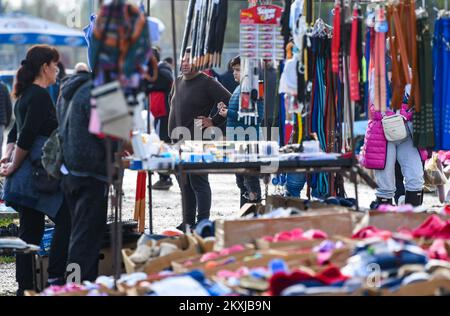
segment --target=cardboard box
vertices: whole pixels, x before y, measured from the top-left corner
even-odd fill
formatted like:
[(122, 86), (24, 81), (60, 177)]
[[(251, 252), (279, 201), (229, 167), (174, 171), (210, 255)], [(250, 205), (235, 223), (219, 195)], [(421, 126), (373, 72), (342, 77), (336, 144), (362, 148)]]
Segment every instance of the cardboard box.
[(388, 290), (381, 290), (377, 293), (382, 296), (435, 296), (440, 295), (440, 291), (443, 290), (450, 293), (450, 280), (440, 279), (436, 279), (425, 282), (414, 283), (400, 288), (397, 292), (392, 292)]
[(322, 212), (318, 213), (312, 212), (304, 215), (281, 218), (263, 219), (265, 218), (253, 219), (229, 220), (220, 220), (216, 221), (216, 243), (215, 248), (218, 250), (239, 244), (255, 242), (259, 238), (269, 235), (274, 235), (282, 231), (291, 230), (296, 228), (300, 228), (304, 230), (315, 229), (319, 229), (325, 232), (330, 236), (336, 235), (351, 236), (352, 232), (352, 220), (348, 211), (330, 209), (330, 212)]
[(136, 265), (129, 257), (133, 254), (133, 250), (129, 249), (123, 249), (122, 251), (123, 259), (125, 267), (127, 273), (142, 272), (149, 274), (153, 274), (158, 273), (171, 266), (172, 261), (193, 256), (200, 252), (198, 244), (195, 238), (190, 236), (183, 235), (179, 238), (174, 240), (169, 238), (167, 239), (159, 240), (158, 244), (165, 242), (173, 244), (177, 246), (181, 250), (162, 257), (155, 258), (142, 265)]
[(194, 231), (193, 235), (197, 242), (201, 250), (201, 253), (207, 253), (213, 251), (215, 243), (215, 238), (213, 239), (207, 238), (209, 239), (205, 239), (200, 236), (195, 232)]
[[(49, 256), (34, 256), (35, 263), (35, 267), (36, 271), (34, 273), (35, 277), (36, 289), (39, 292), (43, 291), (46, 287), (47, 282), (48, 278), (48, 274)], [(103, 275), (108, 276), (114, 275), (114, 255), (111, 248), (104, 248), (100, 250), (98, 267), (99, 275)], [(124, 248), (132, 249), (136, 247), (136, 243), (127, 243), (129, 244), (124, 244)], [(122, 262), (121, 272), (125, 272), (125, 267)]]
[(326, 211), (330, 209), (334, 209), (349, 210), (348, 208), (340, 206), (334, 205), (328, 205), (322, 202), (316, 201), (305, 200), (297, 198), (279, 196), (277, 195), (267, 196), (266, 205), (266, 209), (269, 208), (275, 209), (278, 208), (292, 208), (297, 209), (301, 211), (322, 211), (322, 210)]
[(261, 255), (261, 257), (244, 261), (245, 256), (240, 259), (242, 260), (237, 260), (236, 262), (223, 266), (207, 269), (204, 268), (202, 269), (207, 277), (211, 277), (216, 275), (218, 271), (222, 270), (235, 271), (243, 267), (252, 268), (263, 267), (268, 265), (270, 261), (274, 259), (279, 258), (287, 260), (291, 254), (282, 251), (276, 250), (270, 249), (272, 250), (262, 250), (257, 252)]
[[(401, 228), (415, 229), (428, 219), (428, 218), (434, 214), (424, 213), (395, 213), (389, 212), (389, 213), (374, 211), (369, 211), (369, 219), (368, 226), (373, 226), (379, 229), (386, 230), (394, 232)], [(443, 220), (449, 220), (450, 218), (449, 216), (445, 216), (437, 215)]]

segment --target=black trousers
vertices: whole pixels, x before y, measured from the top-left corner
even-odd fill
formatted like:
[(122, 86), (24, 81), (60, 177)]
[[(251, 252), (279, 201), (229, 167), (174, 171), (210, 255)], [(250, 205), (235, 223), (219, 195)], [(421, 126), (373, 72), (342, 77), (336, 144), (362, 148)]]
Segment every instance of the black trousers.
[[(55, 227), (49, 257), (49, 261), (48, 274), (50, 279), (59, 278), (63, 279), (66, 271), (68, 251), (71, 229), (71, 223), (70, 214), (65, 200), (56, 217), (51, 220), (55, 223)], [(19, 213), (20, 224), (19, 229), (19, 237), (29, 244), (40, 245), (42, 240), (45, 228), (45, 216), (43, 213), (33, 209), (20, 206), (16, 206), (16, 209)], [(23, 291), (34, 289), (33, 282), (34, 277), (32, 269), (32, 263), (33, 257), (29, 254), (25, 255), (21, 254), (16, 256), (16, 280), (19, 286), (18, 295), (23, 295)]]
[[(168, 116), (164, 116), (155, 119), (154, 124), (155, 129), (158, 135), (161, 140), (167, 143), (168, 143), (172, 142), (169, 136), (168, 125), (168, 121), (169, 117)], [(170, 175), (159, 173), (160, 180), (165, 182), (170, 181), (171, 177)]]
[(72, 220), (72, 226), (68, 259), (68, 264), (77, 264), (80, 269), (80, 274), (81, 281), (94, 281), (98, 276), (98, 265), (100, 252), (107, 226), (108, 184), (93, 178), (85, 178), (70, 176), (66, 176), (63, 180), (63, 188), (69, 208)]
[[(236, 177), (236, 183), (240, 190), (240, 207), (247, 203), (257, 203), (261, 201), (261, 191), (260, 180), (258, 176), (248, 176), (237, 174)], [(249, 196), (250, 193), (256, 194), (256, 200), (249, 200)]]
[(183, 215), (183, 223), (192, 226), (196, 223), (196, 214), (197, 216), (197, 223), (210, 217), (210, 213), (212, 197), (211, 189), (209, 184), (208, 175), (200, 175), (190, 174), (185, 176), (185, 182), (181, 181), (181, 179), (177, 178), (182, 192), (185, 196), (185, 211)]

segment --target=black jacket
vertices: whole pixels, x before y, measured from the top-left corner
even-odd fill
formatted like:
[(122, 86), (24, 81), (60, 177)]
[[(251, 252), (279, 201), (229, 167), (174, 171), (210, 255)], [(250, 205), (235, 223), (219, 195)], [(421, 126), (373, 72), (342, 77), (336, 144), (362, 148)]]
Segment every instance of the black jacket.
[(63, 84), (57, 106), (58, 124), (62, 124), (70, 101), (73, 100), (73, 104), (69, 116), (68, 122), (66, 127), (60, 125), (59, 132), (62, 138), (63, 148), (64, 164), (72, 175), (82, 177), (92, 177), (105, 182), (107, 181), (106, 152), (104, 141), (89, 132), (89, 127), (91, 108), (90, 102), (91, 94), (91, 74), (87, 73), (79, 73), (67, 79)]
[(170, 110), (170, 102), (169, 98), (173, 83), (175, 79), (172, 69), (168, 63), (164, 62), (160, 62), (158, 65), (158, 76), (157, 80), (153, 83), (147, 82), (147, 94), (153, 92), (164, 92), (166, 101), (165, 101), (167, 117)]
[(0, 125), (9, 126), (11, 121), (12, 111), (12, 104), (10, 96), (8, 89), (4, 84), (0, 82)]

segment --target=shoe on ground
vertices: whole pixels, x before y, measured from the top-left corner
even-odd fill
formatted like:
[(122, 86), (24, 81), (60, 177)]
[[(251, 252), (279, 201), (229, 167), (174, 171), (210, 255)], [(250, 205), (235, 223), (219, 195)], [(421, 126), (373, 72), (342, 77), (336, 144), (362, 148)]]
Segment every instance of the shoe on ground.
[(170, 189), (173, 185), (172, 181), (170, 180), (165, 181), (161, 180), (158, 180), (153, 186), (152, 184), (152, 189), (157, 190), (166, 191)]
[(195, 230), (195, 226), (197, 225), (193, 224), (195, 225), (190, 225), (184, 223), (180, 224), (180, 225), (176, 227), (176, 229), (184, 233), (186, 233), (188, 231), (187, 226), (189, 226), (189, 231), (192, 232), (192, 230)]
[(393, 199), (389, 199), (377, 197), (377, 199), (370, 204), (370, 209), (372, 210), (376, 210), (382, 205), (393, 205)]

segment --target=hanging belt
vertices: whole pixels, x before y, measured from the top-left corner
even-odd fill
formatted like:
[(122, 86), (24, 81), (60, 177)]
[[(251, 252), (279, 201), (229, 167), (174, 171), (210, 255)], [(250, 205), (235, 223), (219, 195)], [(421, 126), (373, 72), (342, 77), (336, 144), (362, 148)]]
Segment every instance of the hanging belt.
[(375, 94), (374, 106), (376, 111), (386, 112), (386, 106), (387, 108), (386, 99), (386, 76), (385, 53), (385, 33), (376, 32), (375, 39), (375, 80), (374, 84)]
[(392, 92), (392, 97), (391, 108), (395, 110), (400, 108), (403, 98), (404, 82), (402, 82), (402, 77), (400, 74), (400, 67), (398, 59), (398, 51), (397, 42), (395, 39), (395, 35), (394, 31), (395, 29), (394, 25), (393, 8), (388, 6), (388, 20), (390, 24), (388, 34), (390, 46), (391, 59), (392, 67), (392, 76), (391, 80)]
[(356, 7), (353, 13), (353, 17), (351, 35), (350, 59), (350, 97), (352, 101), (360, 101), (359, 80), (359, 67), (358, 52), (357, 48), (358, 44), (357, 42), (358, 32), (358, 11)]
[(407, 84), (410, 84), (411, 82), (409, 70), (409, 66), (407, 52), (407, 47), (406, 43), (404, 39), (403, 31), (399, 15), (399, 13), (396, 7), (394, 5), (393, 10), (393, 15), (395, 28), (395, 32), (397, 43), (397, 47), (400, 52), (400, 56), (404, 77), (406, 81)]
[(339, 3), (337, 3), (334, 9), (333, 29), (332, 46), (332, 70), (335, 74), (339, 73), (339, 56), (341, 40), (341, 8)]
[(334, 152), (336, 124), (335, 94), (333, 80), (333, 74), (331, 68), (331, 59), (328, 57), (327, 62), (326, 74), (327, 78), (326, 87), (327, 87), (326, 106), (326, 124), (327, 146), (327, 152)]
[(415, 106), (416, 112), (420, 112), (420, 102), (421, 104), (420, 95), (420, 88), (418, 68), (417, 47), (417, 25), (415, 9), (415, 1), (411, 1), (409, 6), (410, 28), (411, 34), (407, 37), (410, 38), (411, 46), (411, 55), (412, 59), (410, 59), (411, 63), (412, 75), (411, 91), (409, 100), (408, 105), (409, 103), (410, 108)]
[(366, 31), (366, 38), (365, 57), (366, 61), (365, 84), (365, 107), (366, 119), (368, 119), (369, 109), (370, 96), (369, 89), (369, 76), (370, 72), (369, 71), (371, 60), (371, 49), (373, 40), (372, 31), (373, 33), (373, 28), (368, 27)]
[[(317, 67), (317, 71), (316, 75), (318, 80), (318, 96), (316, 105), (317, 105), (318, 120), (317, 124), (319, 141), (321, 145), (322, 150), (326, 152), (327, 148), (325, 133), (325, 126), (324, 122), (325, 114), (325, 97), (326, 93), (325, 78), (324, 79), (325, 71), (325, 59), (326, 39), (320, 39), (319, 42), (320, 47), (319, 51)], [(318, 191), (320, 196), (324, 196), (328, 194), (329, 191), (328, 186), (328, 178), (326, 173), (320, 173), (318, 177)]]
[(433, 148), (435, 145), (434, 122), (433, 104), (433, 77), (431, 56), (430, 33), (428, 25), (428, 19), (424, 17), (417, 20), (417, 28), (418, 64), (421, 102), (421, 111), (415, 113), (413, 119), (414, 132), (413, 136), (414, 146), (422, 148)]

